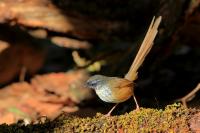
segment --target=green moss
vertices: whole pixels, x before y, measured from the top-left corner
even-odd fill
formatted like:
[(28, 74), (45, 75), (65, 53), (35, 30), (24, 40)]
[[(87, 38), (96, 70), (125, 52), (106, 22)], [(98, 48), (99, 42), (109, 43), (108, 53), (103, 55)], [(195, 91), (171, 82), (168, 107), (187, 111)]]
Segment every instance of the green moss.
[[(130, 133), (135, 132), (155, 132), (153, 131), (160, 132), (189, 132), (188, 122), (187, 121), (189, 113), (189, 110), (181, 105), (182, 104), (174, 104), (166, 107), (165, 110), (149, 109), (142, 108), (138, 111), (133, 111), (124, 115), (107, 117), (102, 114), (98, 113), (95, 117), (91, 118), (69, 118), (65, 120), (64, 121), (64, 125), (61, 127), (65, 130), (63, 131), (72, 132), (115, 132), (119, 131), (130, 132)], [(54, 130), (55, 132), (59, 132), (60, 127)]]
[(180, 104), (175, 104), (167, 106), (164, 110), (151, 109), (147, 108), (141, 108), (137, 112), (136, 110), (126, 114), (118, 116), (113, 116), (107, 117), (103, 114), (97, 113), (95, 117), (91, 118), (87, 117), (88, 118), (70, 117), (64, 114), (60, 116), (60, 117), (53, 121), (48, 121), (42, 124), (43, 123), (33, 125), (29, 125), (25, 126), (17, 124), (11, 125), (9, 126), (5, 124), (0, 126), (0, 132), (17, 132), (21, 133), (28, 132), (51, 132), (62, 133), (64, 132), (69, 133), (73, 132), (77, 133), (94, 132), (100, 132), (104, 133), (111, 132), (124, 132), (128, 133), (139, 132), (143, 133), (150, 132), (168, 132), (172, 133), (177, 132), (190, 132), (188, 121), (191, 110), (184, 107)]

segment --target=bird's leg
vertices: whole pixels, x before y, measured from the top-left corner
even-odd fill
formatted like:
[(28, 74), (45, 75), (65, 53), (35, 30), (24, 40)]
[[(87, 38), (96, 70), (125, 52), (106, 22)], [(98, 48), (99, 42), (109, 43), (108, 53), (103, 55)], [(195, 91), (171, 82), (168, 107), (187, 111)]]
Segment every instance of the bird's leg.
[(112, 111), (115, 109), (118, 104), (117, 102), (117, 104), (112, 107), (112, 109), (104, 116), (111, 116)]
[(136, 98), (133, 94), (133, 97), (136, 104), (136, 110), (140, 110), (138, 109), (140, 108)]

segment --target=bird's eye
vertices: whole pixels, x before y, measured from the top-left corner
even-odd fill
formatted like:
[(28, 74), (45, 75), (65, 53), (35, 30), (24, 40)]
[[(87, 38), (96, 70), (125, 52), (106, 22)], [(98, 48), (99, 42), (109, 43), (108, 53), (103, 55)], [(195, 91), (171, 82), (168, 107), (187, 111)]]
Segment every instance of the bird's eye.
[(90, 81), (87, 81), (86, 83), (87, 87), (94, 89), (96, 88), (99, 82), (99, 80), (94, 80)]

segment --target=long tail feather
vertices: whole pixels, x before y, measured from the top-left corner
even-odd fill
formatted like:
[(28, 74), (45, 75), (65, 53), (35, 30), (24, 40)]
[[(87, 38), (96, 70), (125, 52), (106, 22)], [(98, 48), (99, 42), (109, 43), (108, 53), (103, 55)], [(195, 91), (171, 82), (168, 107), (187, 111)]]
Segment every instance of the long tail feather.
[[(161, 16), (156, 19), (155, 18), (154, 16), (153, 18), (150, 25), (145, 37), (137, 54), (128, 72), (125, 76), (125, 78), (131, 81), (135, 81), (133, 80), (137, 79), (137, 73), (139, 72), (137, 72), (139, 68), (142, 64), (145, 58), (150, 51), (153, 45), (153, 42), (156, 36), (158, 31), (158, 27), (161, 21), (162, 17)], [(156, 21), (154, 23), (154, 19)]]

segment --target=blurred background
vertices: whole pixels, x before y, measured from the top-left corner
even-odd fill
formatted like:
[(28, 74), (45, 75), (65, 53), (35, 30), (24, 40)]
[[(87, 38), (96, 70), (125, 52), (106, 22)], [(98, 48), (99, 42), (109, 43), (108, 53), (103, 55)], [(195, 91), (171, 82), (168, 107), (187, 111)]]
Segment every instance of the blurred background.
[[(1, 0), (0, 3), (0, 107), (0, 123), (14, 123), (21, 119), (29, 123), (44, 115), (53, 120), (63, 112), (70, 115), (87, 116), (93, 116), (97, 112), (107, 112), (114, 105), (101, 101), (92, 90), (85, 87), (85, 82), (90, 75), (99, 74), (122, 77), (126, 74), (136, 54), (148, 28), (153, 16), (162, 16), (162, 21), (153, 48), (140, 69), (138, 78), (135, 82), (135, 94), (139, 102), (142, 107), (161, 108), (167, 104), (173, 103), (178, 99), (189, 93), (200, 81), (200, 0), (154, 0), (150, 1), (142, 0), (139, 1), (135, 0), (124, 1), (118, 0), (109, 0), (105, 1), (99, 0), (24, 0)], [(117, 107), (113, 114), (121, 114), (133, 110), (135, 106), (132, 98)], [(198, 92), (193, 100), (189, 102), (189, 106), (199, 108), (200, 92)]]

